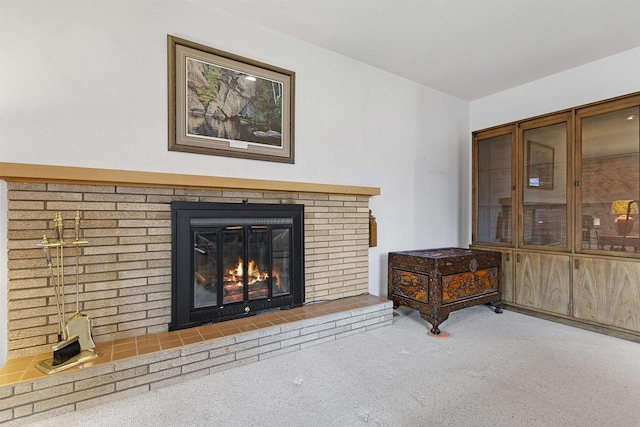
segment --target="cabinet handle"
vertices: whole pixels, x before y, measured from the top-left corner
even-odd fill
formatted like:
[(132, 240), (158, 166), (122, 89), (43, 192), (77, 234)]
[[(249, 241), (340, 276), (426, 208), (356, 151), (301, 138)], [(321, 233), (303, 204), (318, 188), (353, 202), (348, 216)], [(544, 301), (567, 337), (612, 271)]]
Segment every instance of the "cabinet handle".
[(510, 253), (506, 253), (505, 255), (507, 263), (508, 262), (510, 261)]
[(576, 259), (574, 261), (574, 267), (577, 271), (579, 268), (579, 261), (580, 260)]
[(517, 262), (520, 262), (520, 254), (517, 254), (516, 259)]

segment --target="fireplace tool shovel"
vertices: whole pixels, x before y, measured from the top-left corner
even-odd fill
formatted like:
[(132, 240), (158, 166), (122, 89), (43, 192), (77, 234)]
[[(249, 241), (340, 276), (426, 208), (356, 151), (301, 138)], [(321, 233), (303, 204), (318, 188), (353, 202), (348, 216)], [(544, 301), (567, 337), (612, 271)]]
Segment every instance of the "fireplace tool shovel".
[(73, 243), (75, 247), (75, 259), (76, 263), (75, 267), (76, 271), (76, 313), (66, 322), (66, 329), (67, 335), (72, 336), (77, 335), (79, 338), (80, 346), (81, 350), (89, 350), (95, 348), (95, 344), (92, 338), (91, 331), (91, 318), (84, 313), (81, 313), (79, 309), (79, 245), (87, 243), (87, 242), (79, 240), (80, 224), (80, 214), (77, 210), (75, 218), (75, 239)]

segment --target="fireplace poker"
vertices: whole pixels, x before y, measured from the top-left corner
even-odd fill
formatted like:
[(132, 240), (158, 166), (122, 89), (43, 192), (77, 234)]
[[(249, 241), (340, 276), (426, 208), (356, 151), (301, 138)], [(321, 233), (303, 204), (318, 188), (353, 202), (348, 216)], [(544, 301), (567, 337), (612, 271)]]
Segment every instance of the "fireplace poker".
[[(62, 306), (62, 314), (63, 320), (66, 315), (65, 287), (64, 282), (64, 242), (63, 240), (64, 228), (62, 216), (60, 212), (57, 212), (54, 217), (54, 225), (56, 234), (58, 239), (57, 254), (57, 268), (59, 280), (58, 283), (61, 288)], [(69, 338), (64, 333), (64, 339)]]
[(42, 241), (42, 248), (44, 252), (49, 270), (50, 274), (51, 283), (54, 290), (58, 315), (58, 322), (59, 328), (58, 337), (58, 341), (63, 341), (64, 319), (61, 312), (60, 299), (58, 290), (58, 286), (54, 277), (51, 256), (50, 243), (45, 234)]
[(80, 219), (80, 212), (76, 210), (76, 214), (74, 220), (74, 224), (75, 236), (74, 240), (75, 246), (75, 258), (76, 288), (76, 313), (80, 312), (79, 311), (79, 247), (78, 243), (79, 241)]

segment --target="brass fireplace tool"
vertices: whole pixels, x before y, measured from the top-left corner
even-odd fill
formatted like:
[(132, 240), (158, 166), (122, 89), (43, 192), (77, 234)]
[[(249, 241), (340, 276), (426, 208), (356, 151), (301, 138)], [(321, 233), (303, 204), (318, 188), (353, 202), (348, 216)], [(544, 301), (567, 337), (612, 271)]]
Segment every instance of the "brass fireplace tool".
[[(79, 240), (81, 216), (78, 210), (74, 218), (74, 227), (75, 235), (73, 241), (65, 241), (64, 236), (64, 226), (61, 212), (54, 214), (54, 233), (57, 239), (52, 242), (44, 234), (42, 243), (38, 244), (43, 250), (49, 270), (51, 287), (53, 287), (57, 310), (59, 327), (58, 332), (58, 343), (52, 347), (53, 357), (39, 362), (36, 366), (39, 370), (47, 374), (53, 374), (90, 361), (100, 356), (95, 350), (95, 345), (91, 333), (91, 321), (90, 317), (79, 311), (79, 246), (86, 245), (87, 241)], [(65, 278), (64, 269), (65, 265), (64, 248), (75, 248), (76, 312), (66, 321)], [(52, 260), (52, 248), (55, 249), (55, 267)]]

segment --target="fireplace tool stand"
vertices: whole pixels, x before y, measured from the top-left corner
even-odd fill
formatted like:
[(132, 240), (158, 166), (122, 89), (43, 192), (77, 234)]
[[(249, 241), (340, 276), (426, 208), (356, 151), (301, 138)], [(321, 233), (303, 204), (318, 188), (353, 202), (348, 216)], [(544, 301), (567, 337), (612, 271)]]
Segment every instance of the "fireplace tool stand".
[[(50, 241), (45, 234), (41, 243), (37, 245), (43, 248), (50, 275), (49, 280), (54, 292), (58, 318), (58, 343), (52, 347), (53, 357), (39, 362), (36, 366), (42, 373), (53, 374), (90, 361), (100, 356), (95, 350), (95, 346), (91, 334), (91, 324), (89, 316), (79, 311), (79, 247), (89, 242), (79, 239), (80, 233), (80, 212), (77, 211), (74, 220), (74, 227), (75, 235), (73, 241), (64, 241), (64, 226), (61, 212), (56, 213), (54, 217), (54, 230), (56, 237), (56, 241)], [(76, 313), (66, 321), (65, 278), (64, 269), (65, 265), (64, 252), (65, 248), (75, 248)], [(52, 260), (52, 248), (55, 249), (55, 269)]]

